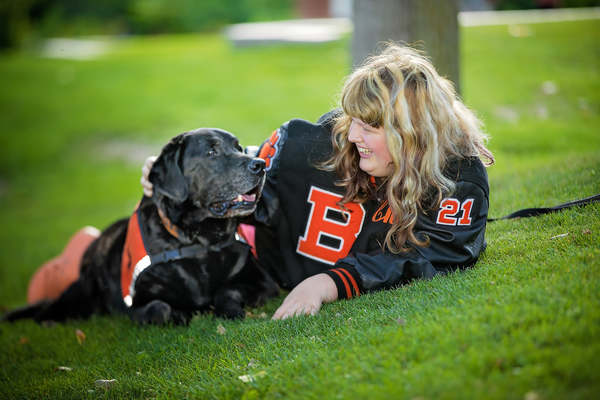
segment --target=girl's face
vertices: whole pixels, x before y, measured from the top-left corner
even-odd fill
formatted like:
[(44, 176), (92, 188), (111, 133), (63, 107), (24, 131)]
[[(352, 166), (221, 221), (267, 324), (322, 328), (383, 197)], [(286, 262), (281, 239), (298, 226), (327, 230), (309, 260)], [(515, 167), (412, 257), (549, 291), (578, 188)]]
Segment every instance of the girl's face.
[(387, 146), (387, 139), (383, 127), (376, 128), (371, 126), (356, 118), (352, 118), (352, 122), (349, 131), (348, 140), (356, 145), (360, 159), (359, 168), (373, 177), (384, 177), (390, 175), (393, 170), (393, 162)]

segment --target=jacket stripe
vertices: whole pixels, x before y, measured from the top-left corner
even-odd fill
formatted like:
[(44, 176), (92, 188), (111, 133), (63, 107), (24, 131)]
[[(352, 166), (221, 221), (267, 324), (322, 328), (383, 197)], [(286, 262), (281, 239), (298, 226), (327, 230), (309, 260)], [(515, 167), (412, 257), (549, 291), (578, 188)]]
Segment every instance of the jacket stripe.
[(354, 289), (355, 296), (360, 296), (360, 291), (356, 281), (352, 276), (346, 269), (342, 268), (338, 268), (338, 270), (342, 271), (348, 278)]
[(346, 290), (346, 297), (348, 298), (352, 298), (352, 293), (349, 285), (347, 280), (343, 274), (336, 269), (333, 269), (329, 271), (331, 271), (337, 274), (340, 278), (343, 283)]

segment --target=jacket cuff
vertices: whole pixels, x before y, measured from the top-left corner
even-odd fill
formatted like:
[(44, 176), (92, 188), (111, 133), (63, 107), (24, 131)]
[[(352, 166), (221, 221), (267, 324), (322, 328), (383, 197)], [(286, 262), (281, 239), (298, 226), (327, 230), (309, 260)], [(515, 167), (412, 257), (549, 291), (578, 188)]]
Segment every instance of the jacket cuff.
[(334, 280), (338, 291), (338, 299), (348, 299), (360, 296), (361, 292), (359, 285), (360, 280), (357, 272), (352, 266), (345, 264), (341, 264), (337, 267), (323, 272)]

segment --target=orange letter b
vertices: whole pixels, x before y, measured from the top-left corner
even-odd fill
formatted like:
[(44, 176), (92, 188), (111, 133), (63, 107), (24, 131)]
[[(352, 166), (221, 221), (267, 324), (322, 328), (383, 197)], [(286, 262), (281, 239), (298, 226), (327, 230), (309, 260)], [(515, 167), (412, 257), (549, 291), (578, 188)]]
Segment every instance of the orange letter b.
[(343, 196), (312, 186), (307, 201), (312, 204), (311, 210), (304, 235), (299, 238), (297, 249), (298, 253), (321, 262), (332, 265), (339, 259), (344, 257), (348, 254), (362, 227), (365, 215), (365, 210), (361, 204), (351, 202), (344, 205), (349, 211), (343, 210), (336, 204)]

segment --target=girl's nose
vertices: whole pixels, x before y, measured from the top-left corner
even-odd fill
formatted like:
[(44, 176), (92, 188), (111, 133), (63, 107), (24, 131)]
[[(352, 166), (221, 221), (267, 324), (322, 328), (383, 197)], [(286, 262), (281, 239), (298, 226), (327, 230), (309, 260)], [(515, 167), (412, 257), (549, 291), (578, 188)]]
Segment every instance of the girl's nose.
[(359, 133), (359, 128), (355, 122), (352, 122), (350, 126), (349, 131), (348, 140), (353, 143), (355, 143), (360, 142), (361, 138), (360, 134)]

